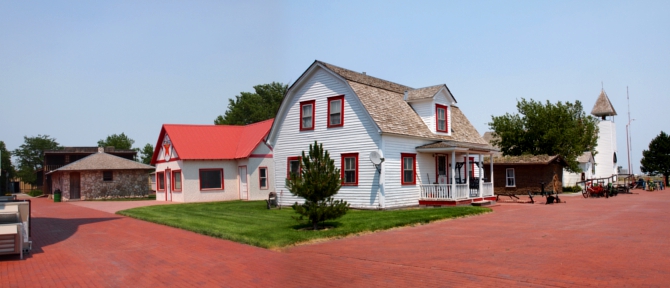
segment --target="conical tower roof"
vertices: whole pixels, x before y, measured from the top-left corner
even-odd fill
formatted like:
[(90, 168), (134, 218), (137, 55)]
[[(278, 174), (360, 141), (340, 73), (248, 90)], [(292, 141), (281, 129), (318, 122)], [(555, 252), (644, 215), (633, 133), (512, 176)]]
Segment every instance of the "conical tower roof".
[(617, 114), (608, 97), (606, 93), (603, 88), (591, 112), (592, 115), (600, 117), (609, 116), (613, 116), (617, 115)]

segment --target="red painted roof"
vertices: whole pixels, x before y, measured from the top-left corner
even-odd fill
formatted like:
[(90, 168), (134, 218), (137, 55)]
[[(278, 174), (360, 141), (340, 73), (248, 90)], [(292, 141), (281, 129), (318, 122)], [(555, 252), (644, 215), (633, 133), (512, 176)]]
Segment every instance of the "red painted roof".
[(247, 158), (268, 133), (272, 125), (274, 119), (269, 119), (264, 121), (244, 126), (226, 125), (195, 125), (173, 124), (164, 124), (160, 133), (154, 152), (151, 163), (155, 164), (165, 134), (169, 135), (172, 144), (180, 160), (223, 160)]

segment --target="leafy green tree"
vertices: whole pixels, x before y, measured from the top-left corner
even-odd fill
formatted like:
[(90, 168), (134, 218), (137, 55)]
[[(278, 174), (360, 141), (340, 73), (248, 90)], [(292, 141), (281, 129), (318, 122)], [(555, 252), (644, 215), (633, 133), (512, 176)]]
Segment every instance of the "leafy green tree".
[(289, 86), (275, 81), (270, 84), (257, 85), (253, 87), (255, 91), (254, 93), (246, 92), (241, 92), (239, 96), (235, 96), (235, 99), (229, 99), (228, 108), (224, 115), (220, 115), (215, 119), (214, 124), (221, 125), (245, 125), (273, 118), (278, 110), (284, 96)]
[(46, 135), (39, 135), (35, 137), (28, 137), (24, 136), (24, 143), (17, 149), (12, 152), (13, 156), (17, 157), (18, 161), (18, 170), (16, 174), (23, 182), (32, 184), (33, 185), (37, 185), (36, 171), (42, 170), (44, 161), (44, 150), (59, 150), (63, 148), (56, 141), (56, 139)]
[(15, 177), (15, 171), (11, 161), (11, 153), (7, 150), (4, 142), (0, 140), (0, 192), (4, 194), (8, 191), (7, 188), (8, 181), (14, 177)]
[(328, 151), (324, 150), (322, 146), (315, 141), (313, 145), (310, 144), (309, 155), (302, 151), (301, 165), (300, 173), (290, 173), (290, 179), (286, 179), (286, 187), (293, 195), (301, 197), (305, 199), (304, 204), (294, 203), (292, 207), (300, 216), (300, 220), (307, 218), (314, 230), (318, 230), (318, 224), (327, 220), (336, 219), (346, 214), (349, 208), (349, 204), (345, 201), (341, 200), (334, 200), (333, 197), (341, 188), (340, 169), (336, 168), (334, 162), (330, 157)]
[(661, 133), (650, 142), (649, 149), (643, 151), (643, 157), (641, 160), (641, 171), (650, 175), (655, 175), (659, 174), (664, 175), (666, 187), (668, 184), (668, 176), (670, 176), (670, 136), (661, 130)]
[(500, 148), (503, 155), (517, 156), (526, 154), (537, 155), (543, 154), (554, 155), (561, 155), (568, 164), (566, 169), (572, 172), (581, 172), (576, 159), (585, 152), (590, 151), (595, 154), (595, 148), (597, 144), (598, 130), (598, 119), (586, 115), (580, 101), (553, 104), (548, 101), (544, 104), (533, 100), (528, 101), (524, 98), (516, 103), (519, 114), (507, 114), (500, 116), (492, 116), (492, 122), (488, 123), (497, 136), (492, 139), (492, 144)]
[(105, 147), (112, 146), (116, 149), (125, 150), (130, 150), (135, 141), (127, 136), (123, 133), (119, 134), (120, 135), (114, 134), (110, 135), (104, 140), (98, 140), (98, 147)]
[(148, 165), (151, 163), (152, 157), (153, 156), (154, 148), (151, 144), (147, 143), (140, 151), (141, 155), (141, 162)]

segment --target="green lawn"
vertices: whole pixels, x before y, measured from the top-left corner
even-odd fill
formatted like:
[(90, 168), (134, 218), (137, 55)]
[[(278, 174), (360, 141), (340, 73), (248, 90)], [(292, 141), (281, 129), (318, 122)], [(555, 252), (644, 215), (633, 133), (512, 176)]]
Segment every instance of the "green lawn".
[(343, 217), (333, 221), (325, 222), (329, 229), (317, 231), (304, 230), (310, 225), (300, 224), (293, 218), (298, 215), (289, 207), (285, 207), (281, 210), (276, 209), (268, 210), (264, 201), (230, 201), (224, 202), (196, 203), (152, 206), (130, 209), (117, 212), (119, 214), (151, 222), (162, 224), (187, 230), (202, 234), (266, 248), (278, 248), (321, 238), (341, 237), (364, 232), (381, 230), (444, 219), (484, 213), (492, 211), (486, 208), (467, 206), (459, 207), (381, 211), (375, 210), (351, 210)]

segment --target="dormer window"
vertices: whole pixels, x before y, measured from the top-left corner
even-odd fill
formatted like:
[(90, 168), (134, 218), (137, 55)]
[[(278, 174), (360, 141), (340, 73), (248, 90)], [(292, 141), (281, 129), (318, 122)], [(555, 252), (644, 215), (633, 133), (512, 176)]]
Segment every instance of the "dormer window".
[(343, 126), (343, 120), (344, 116), (343, 113), (344, 95), (337, 96), (328, 98), (328, 123), (327, 128), (335, 127), (339, 127)]
[(314, 99), (309, 101), (305, 101), (300, 103), (300, 130), (314, 130), (315, 103)]
[(448, 133), (448, 122), (447, 120), (448, 110), (447, 106), (438, 104), (436, 104), (436, 131), (439, 132)]

